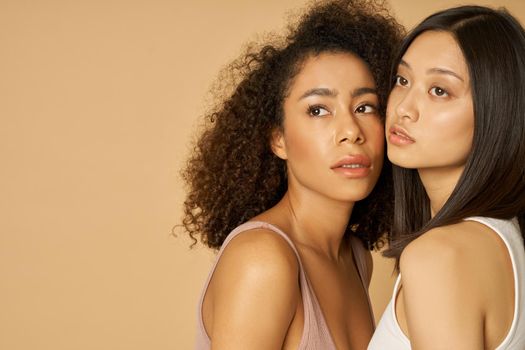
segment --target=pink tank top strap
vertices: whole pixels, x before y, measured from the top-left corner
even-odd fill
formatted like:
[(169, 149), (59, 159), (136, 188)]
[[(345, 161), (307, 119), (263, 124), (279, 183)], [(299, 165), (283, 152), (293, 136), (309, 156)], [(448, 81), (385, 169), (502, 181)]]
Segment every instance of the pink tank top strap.
[(211, 271), (205, 283), (204, 288), (202, 295), (204, 296), (207, 290), (212, 277), (214, 271), (225, 248), (226, 248), (230, 241), (240, 234), (248, 230), (264, 228), (276, 233), (284, 239), (288, 243), (295, 254), (299, 263), (300, 273), (303, 275), (304, 271), (299, 254), (295, 246), (289, 237), (281, 230), (275, 226), (271, 224), (265, 222), (257, 221), (249, 221), (240, 225), (233, 230), (231, 232), (224, 241), (217, 255), (214, 263), (212, 266)]
[(360, 276), (364, 285), (367, 286), (369, 285), (371, 276), (370, 266), (368, 266), (366, 255), (366, 250), (361, 240), (355, 236), (351, 236), (350, 241), (355, 262), (357, 268)]
[[(368, 291), (368, 286), (370, 285), (372, 272), (372, 268), (369, 264), (366, 255), (368, 253), (362, 241), (358, 237), (354, 236), (350, 236), (350, 241), (354, 258), (355, 263), (362, 282), (366, 292), (369, 309), (372, 310), (371, 300)], [(374, 325), (375, 325), (375, 318), (373, 313), (371, 310), (370, 314)]]
[(290, 238), (281, 230), (275, 226), (265, 222), (255, 221), (248, 221), (234, 229), (225, 240), (219, 251), (210, 273), (205, 283), (198, 305), (198, 319), (196, 345), (196, 350), (208, 350), (210, 347), (210, 339), (205, 329), (202, 317), (202, 307), (203, 301), (214, 271), (222, 253), (231, 240), (241, 233), (249, 230), (263, 228), (276, 233), (284, 239), (290, 246), (296, 255), (299, 266), (299, 279), (304, 311), (304, 325), (302, 338), (298, 349), (303, 350), (323, 349), (332, 350), (336, 349), (325, 321), (319, 304), (311, 287), (302, 264), (299, 253)]

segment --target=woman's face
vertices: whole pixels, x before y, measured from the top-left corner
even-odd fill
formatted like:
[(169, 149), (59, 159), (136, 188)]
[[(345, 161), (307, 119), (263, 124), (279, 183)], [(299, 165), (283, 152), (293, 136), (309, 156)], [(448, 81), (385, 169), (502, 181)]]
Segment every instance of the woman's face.
[(366, 64), (356, 56), (346, 53), (322, 53), (307, 59), (292, 82), (284, 102), (284, 112), (283, 131), (274, 135), (273, 146), (274, 152), (287, 162), (289, 188), (301, 188), (340, 201), (351, 202), (363, 199), (372, 191), (381, 171), (384, 153), (384, 125), (378, 113), (378, 97), (376, 93), (374, 80)]
[(423, 169), (463, 169), (471, 149), (474, 126), (474, 116), (468, 69), (461, 51), (454, 38), (450, 33), (437, 31), (427, 31), (417, 37), (408, 48), (398, 67), (395, 85), (391, 92), (388, 102), (386, 128), (388, 151), (388, 157), (391, 162), (404, 168)]

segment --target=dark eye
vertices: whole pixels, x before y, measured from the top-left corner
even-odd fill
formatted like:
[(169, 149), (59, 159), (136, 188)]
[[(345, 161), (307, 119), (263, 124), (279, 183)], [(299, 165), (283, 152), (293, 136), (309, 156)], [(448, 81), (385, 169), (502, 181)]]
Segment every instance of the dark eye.
[(362, 114), (366, 114), (375, 113), (377, 109), (375, 106), (368, 104), (365, 104), (358, 106), (355, 111), (355, 113)]
[(431, 93), (429, 94), (439, 97), (448, 96), (448, 92), (445, 90), (439, 87), (432, 87), (429, 92)]
[(408, 80), (403, 77), (399, 75), (396, 75), (395, 80), (395, 85), (402, 86), (407, 86), (408, 84)]
[(309, 106), (308, 110), (308, 114), (312, 116), (317, 117), (324, 116), (329, 114), (329, 112), (325, 107), (317, 105), (313, 105), (315, 106)]

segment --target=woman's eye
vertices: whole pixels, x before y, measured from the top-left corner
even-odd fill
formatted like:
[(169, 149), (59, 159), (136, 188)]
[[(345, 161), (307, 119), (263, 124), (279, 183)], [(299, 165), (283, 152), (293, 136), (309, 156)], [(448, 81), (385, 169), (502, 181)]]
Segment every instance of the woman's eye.
[(356, 108), (355, 113), (362, 114), (366, 114), (375, 113), (377, 109), (375, 106), (368, 104), (363, 104), (365, 105), (361, 105)]
[(330, 114), (330, 113), (325, 107), (321, 106), (309, 106), (308, 110), (308, 114), (312, 116), (317, 117), (324, 116)]
[(399, 75), (396, 75), (395, 80), (395, 85), (402, 86), (407, 86), (408, 84), (408, 80), (403, 77)]
[(429, 92), (430, 92), (431, 95), (439, 97), (448, 96), (448, 92), (442, 88), (438, 87), (432, 87)]

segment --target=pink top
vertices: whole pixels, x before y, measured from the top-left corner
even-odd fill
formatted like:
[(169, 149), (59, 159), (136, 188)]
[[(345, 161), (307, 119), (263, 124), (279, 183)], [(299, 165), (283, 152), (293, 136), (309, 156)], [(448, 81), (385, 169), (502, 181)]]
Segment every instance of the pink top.
[[(300, 286), (304, 308), (304, 325), (302, 337), (298, 349), (303, 350), (312, 350), (316, 349), (331, 350), (335, 350), (336, 348), (317, 299), (303, 267), (298, 252), (290, 238), (282, 231), (276, 227), (268, 223), (263, 222), (249, 221), (239, 226), (230, 233), (224, 242), (221, 248), (203, 289), (201, 297), (198, 304), (198, 319), (196, 343), (196, 350), (210, 350), (210, 339), (206, 332), (202, 318), (202, 304), (209, 284), (214, 271), (223, 251), (230, 241), (239, 234), (248, 230), (260, 228), (267, 229), (281, 236), (290, 245), (296, 256), (299, 264)], [(357, 237), (351, 236), (351, 244), (356, 265), (367, 294), (370, 311), (373, 320), (373, 315), (371, 311), (370, 300), (368, 296), (368, 287), (371, 276), (369, 266), (367, 266), (365, 255), (366, 251), (362, 243)]]

